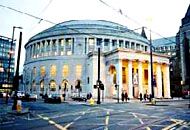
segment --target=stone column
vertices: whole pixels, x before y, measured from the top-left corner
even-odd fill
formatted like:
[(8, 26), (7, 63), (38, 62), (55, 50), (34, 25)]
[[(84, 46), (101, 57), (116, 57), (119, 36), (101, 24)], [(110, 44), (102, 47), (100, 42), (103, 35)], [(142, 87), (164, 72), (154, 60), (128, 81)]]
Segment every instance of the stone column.
[(148, 66), (148, 94), (151, 94), (152, 90), (151, 83), (151, 63), (149, 61)]
[(52, 56), (52, 52), (53, 40), (51, 38), (50, 43), (50, 51), (49, 56)]
[(133, 90), (132, 77), (132, 61), (129, 60), (128, 63), (128, 94), (129, 98), (133, 98)]
[(157, 87), (157, 95), (154, 95), (158, 98), (161, 98), (162, 96), (162, 78), (161, 65), (159, 64), (157, 64), (156, 73), (156, 77), (157, 77), (156, 81)]
[(56, 55), (59, 55), (59, 39), (56, 39), (55, 43), (56, 47)]
[[(117, 78), (116, 76), (116, 82), (119, 86), (119, 98), (121, 98), (121, 94), (123, 86), (122, 83), (122, 60), (118, 60), (117, 62), (118, 62), (116, 65), (116, 74)], [(118, 93), (118, 92), (117, 91), (117, 93)]]
[(44, 44), (44, 56), (47, 56), (47, 41), (45, 39)]
[(33, 56), (33, 45), (30, 45), (30, 57), (32, 60)]
[(39, 44), (39, 52), (38, 53), (39, 57), (42, 57), (41, 48), (42, 50), (42, 41), (40, 41)]
[(105, 48), (104, 43), (104, 39), (102, 39), (102, 45), (101, 43), (102, 47), (102, 51), (103, 53), (105, 49), (104, 46)]
[(143, 76), (142, 63), (143, 62), (139, 61), (138, 66), (138, 71), (139, 69), (138, 74), (138, 78), (139, 82), (138, 80), (139, 88), (139, 95), (140, 93), (143, 94), (143, 82), (142, 81), (144, 76)]
[(164, 82), (165, 81), (164, 85), (166, 86), (164, 86), (165, 92), (165, 97), (167, 98), (171, 98), (170, 91), (170, 78), (169, 69), (169, 65), (167, 65), (163, 68), (165, 68), (164, 71), (165, 75), (164, 73), (164, 80), (165, 78)]
[(112, 49), (112, 40), (110, 38), (109, 47), (109, 51), (113, 50)]

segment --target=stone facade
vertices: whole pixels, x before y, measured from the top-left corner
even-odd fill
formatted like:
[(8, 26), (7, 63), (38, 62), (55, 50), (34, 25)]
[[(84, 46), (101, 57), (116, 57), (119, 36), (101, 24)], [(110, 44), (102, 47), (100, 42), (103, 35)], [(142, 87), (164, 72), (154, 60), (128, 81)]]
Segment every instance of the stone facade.
[[(37, 93), (37, 94), (65, 93), (69, 96), (78, 91), (77, 86), (80, 83), (82, 93), (92, 93), (93, 97), (97, 97), (97, 89), (93, 89), (96, 84), (98, 76), (98, 59), (97, 48), (101, 47), (100, 66), (100, 79), (106, 88), (102, 92), (104, 97), (116, 97), (117, 93), (114, 86), (118, 83), (120, 94), (123, 91), (127, 92), (130, 98), (138, 97), (140, 93), (145, 94), (143, 93), (151, 94), (150, 54), (149, 40), (134, 32), (119, 24), (107, 21), (99, 20), (74, 20), (61, 23), (41, 32), (30, 39), (25, 45), (26, 53), (23, 75), (24, 82), (28, 92)], [(158, 53), (153, 53), (153, 61), (154, 87), (155, 97), (162, 98), (160, 97), (170, 98), (169, 64), (169, 57)]]

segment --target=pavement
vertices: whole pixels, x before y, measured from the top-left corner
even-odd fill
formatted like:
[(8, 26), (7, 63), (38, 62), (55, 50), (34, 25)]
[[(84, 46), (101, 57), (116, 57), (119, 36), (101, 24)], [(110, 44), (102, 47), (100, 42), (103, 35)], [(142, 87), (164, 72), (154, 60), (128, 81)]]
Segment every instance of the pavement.
[[(24, 114), (29, 113), (28, 109), (23, 107), (21, 112), (13, 111), (12, 109), (13, 101), (11, 100), (9, 100), (8, 104), (5, 104), (5, 99), (1, 98), (0, 99), (0, 125), (9, 122), (15, 118), (15, 116), (18, 116)], [(78, 104), (90, 106), (97, 106), (96, 100), (94, 101), (94, 105), (92, 105), (88, 102), (90, 101), (84, 102), (82, 102), (70, 100), (66, 100), (65, 102), (71, 104), (76, 104), (76, 105)], [(181, 98), (174, 98), (172, 99), (156, 99), (156, 103), (159, 104), (163, 102), (163, 103), (166, 102), (183, 101), (185, 100)], [(148, 105), (151, 105), (151, 103), (147, 101), (141, 101), (137, 99), (131, 99), (126, 102), (122, 102), (121, 99), (119, 103), (144, 103)], [(101, 99), (101, 104), (110, 104), (117, 103), (119, 102), (115, 99), (105, 99), (102, 101)], [(38, 100), (36, 101), (39, 102), (44, 100), (40, 99)]]

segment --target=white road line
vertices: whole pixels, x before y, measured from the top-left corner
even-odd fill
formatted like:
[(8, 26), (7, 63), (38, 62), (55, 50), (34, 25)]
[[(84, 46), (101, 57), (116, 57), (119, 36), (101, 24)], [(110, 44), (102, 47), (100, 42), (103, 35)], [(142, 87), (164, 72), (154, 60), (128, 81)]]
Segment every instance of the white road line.
[[(79, 120), (82, 116), (80, 116), (76, 118), (71, 122), (69, 123), (63, 128), (66, 129), (71, 126), (74, 122), (75, 121)], [(81, 114), (84, 115), (86, 113), (84, 112)]]
[(37, 116), (44, 120), (46, 120), (51, 124), (55, 126), (57, 128), (61, 130), (68, 130), (66, 129), (62, 126), (58, 124), (52, 120), (51, 121), (48, 117), (44, 117), (40, 115)]

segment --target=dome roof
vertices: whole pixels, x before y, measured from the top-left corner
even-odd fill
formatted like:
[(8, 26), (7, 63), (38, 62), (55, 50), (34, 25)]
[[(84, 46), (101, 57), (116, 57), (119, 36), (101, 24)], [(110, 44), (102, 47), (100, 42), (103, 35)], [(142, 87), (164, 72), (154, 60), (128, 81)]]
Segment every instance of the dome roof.
[(58, 36), (63, 35), (87, 35), (92, 37), (96, 37), (98, 35), (104, 35), (120, 37), (127, 38), (131, 39), (138, 40), (148, 43), (148, 40), (142, 37), (141, 35), (130, 30), (125, 26), (121, 25), (117, 23), (112, 22), (103, 20), (70, 20), (72, 21), (68, 21), (57, 24), (56, 25), (45, 30), (37, 34), (31, 38), (29, 39), (28, 43), (32, 42), (33, 41), (42, 39), (50, 37)]

